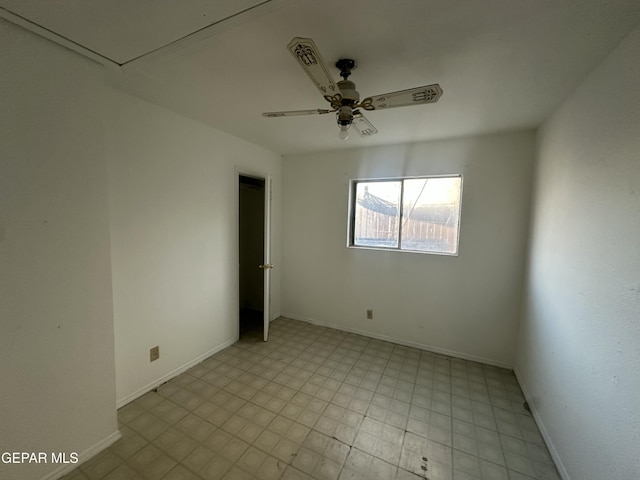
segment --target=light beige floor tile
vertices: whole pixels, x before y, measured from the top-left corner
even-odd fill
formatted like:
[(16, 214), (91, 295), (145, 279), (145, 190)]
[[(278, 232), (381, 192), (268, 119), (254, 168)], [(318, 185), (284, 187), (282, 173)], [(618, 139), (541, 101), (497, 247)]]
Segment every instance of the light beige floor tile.
[(258, 437), (255, 441), (253, 445), (258, 448), (262, 450), (266, 453), (271, 453), (279, 441), (282, 437), (274, 432), (268, 430), (264, 430)]
[(182, 432), (174, 428), (170, 428), (164, 432), (153, 441), (154, 446), (155, 445), (175, 459), (179, 461), (183, 459), (197, 447), (198, 443)]
[(219, 427), (229, 420), (234, 414), (234, 413), (221, 407), (219, 407), (207, 417), (206, 420), (213, 425)]
[(144, 469), (150, 465), (158, 458), (162, 455), (162, 451), (158, 448), (151, 444), (148, 444), (135, 454), (128, 459), (127, 463), (135, 469), (135, 470), (140, 471)]
[(234, 465), (221, 480), (254, 480), (255, 477), (251, 474), (235, 466)]
[[(103, 478), (103, 480), (140, 480), (145, 477), (143, 477), (137, 472), (127, 464), (121, 463), (116, 469), (112, 471)], [(70, 478), (66, 480), (71, 480)]]
[(452, 452), (451, 448), (408, 432), (405, 435), (399, 466), (403, 469), (418, 474), (424, 471), (425, 463), (430, 471), (438, 471), (442, 475), (451, 471), (452, 463)]
[(311, 450), (305, 447), (301, 447), (298, 451), (291, 465), (301, 471), (307, 474), (312, 476), (316, 468), (322, 459), (322, 454)]
[(346, 461), (341, 474), (340, 479), (351, 479), (353, 478), (371, 480), (385, 480), (395, 478), (398, 468), (375, 457), (365, 453), (357, 449), (352, 448)]
[(143, 477), (149, 480), (153, 480), (157, 479), (162, 478), (176, 466), (177, 464), (176, 460), (168, 456), (163, 454), (158, 457), (149, 465), (138, 471)]
[(383, 460), (389, 463), (398, 466), (404, 434), (403, 430), (370, 418), (365, 418), (363, 421), (355, 440), (353, 446), (367, 453)]
[(89, 478), (79, 469), (81, 468), (76, 468), (76, 469), (66, 475), (62, 476), (60, 480), (86, 480)]
[(269, 343), (262, 342), (261, 332), (244, 338), (119, 410), (118, 421), (123, 437), (102, 454), (64, 478), (68, 479), (107, 478), (111, 480), (134, 478), (189, 480), (196, 478), (314, 480), (356, 479), (377, 480), (455, 479), (460, 480), (519, 480), (537, 478), (560, 480), (534, 419), (523, 408), (524, 398), (513, 373), (505, 370), (282, 318), (272, 323)]
[(261, 466), (262, 462), (266, 460), (267, 454), (261, 451), (254, 447), (249, 447), (237, 462), (237, 466), (250, 473), (254, 474), (259, 471)]
[(261, 465), (258, 471), (255, 475), (258, 480), (276, 480), (280, 479), (288, 465), (279, 459), (275, 457), (268, 455)]
[(341, 466), (343, 465), (350, 450), (350, 447), (346, 444), (334, 438), (329, 437), (313, 430), (307, 437), (303, 445), (306, 448), (320, 454), (324, 458), (329, 460)]
[(176, 423), (189, 414), (189, 411), (186, 409), (176, 405), (172, 408), (166, 412), (161, 415), (160, 418), (170, 424), (174, 424)]
[(524, 474), (534, 478), (537, 476), (535, 469), (532, 462), (528, 457), (520, 455), (505, 450), (504, 454), (507, 467), (509, 470), (513, 470), (522, 474)]
[(198, 416), (205, 419), (215, 412), (219, 407), (215, 404), (209, 401), (205, 401), (199, 406), (193, 410), (193, 413)]
[(189, 414), (181, 419), (175, 424), (175, 428), (181, 431), (198, 442), (202, 442), (206, 438), (217, 428), (208, 422), (193, 414)]
[(196, 472), (203, 468), (209, 460), (213, 454), (212, 451), (202, 446), (197, 446), (181, 463), (192, 471)]
[(102, 478), (122, 464), (122, 460), (117, 455), (110, 450), (106, 450), (96, 456), (83, 464), (82, 464), (81, 469), (86, 476), (92, 480)]
[(509, 480), (509, 475), (504, 467), (488, 461), (482, 460), (480, 462), (480, 471), (482, 480)]
[(205, 480), (218, 480), (224, 476), (229, 471), (233, 465), (233, 463), (219, 455), (212, 454), (207, 463), (199, 470), (198, 474)]
[(395, 480), (424, 480), (425, 476), (420, 476), (402, 469), (398, 468)]
[(126, 460), (139, 451), (148, 444), (148, 441), (143, 437), (131, 431), (127, 436), (123, 432), (123, 437), (111, 446), (110, 449), (120, 457)]
[(273, 448), (270, 453), (274, 456), (282, 461), (286, 464), (290, 464), (294, 461), (301, 446), (301, 444), (292, 441), (286, 438), (281, 438)]

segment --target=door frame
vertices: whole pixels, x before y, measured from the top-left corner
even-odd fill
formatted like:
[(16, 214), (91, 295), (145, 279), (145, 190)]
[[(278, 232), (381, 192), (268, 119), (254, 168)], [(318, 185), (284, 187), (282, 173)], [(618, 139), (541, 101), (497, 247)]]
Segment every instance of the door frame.
[[(240, 208), (239, 201), (240, 189), (239, 185), (241, 176), (249, 177), (264, 180), (265, 184), (264, 195), (264, 241), (263, 264), (270, 266), (267, 268), (263, 268), (264, 281), (263, 296), (263, 341), (268, 341), (270, 319), (271, 301), (271, 244), (272, 177), (268, 172), (260, 171), (236, 166), (235, 171), (235, 185), (236, 213), (235, 217), (236, 225), (236, 257), (238, 267), (240, 254), (239, 243), (239, 226)], [(240, 280), (239, 267), (236, 270), (236, 325), (237, 331), (236, 338), (239, 339), (239, 315), (240, 293)]]

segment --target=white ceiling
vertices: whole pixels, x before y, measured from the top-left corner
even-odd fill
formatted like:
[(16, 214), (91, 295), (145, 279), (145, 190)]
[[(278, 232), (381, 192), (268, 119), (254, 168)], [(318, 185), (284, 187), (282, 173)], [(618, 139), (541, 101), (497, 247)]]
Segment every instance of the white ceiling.
[[(122, 65), (109, 70), (111, 80), (123, 89), (281, 154), (425, 140), (534, 127), (539, 125), (640, 20), (640, 0), (217, 0), (193, 0), (185, 3), (172, 0), (0, 0), (0, 15), (53, 38), (58, 34), (64, 43), (81, 46), (108, 65)], [(285, 47), (294, 35), (313, 38), (330, 67), (341, 57), (354, 58), (358, 65), (350, 79), (355, 82), (362, 97), (439, 82), (445, 93), (437, 104), (370, 112), (366, 116), (380, 131), (374, 137), (339, 140), (333, 115), (263, 119), (262, 111), (325, 108), (329, 106)]]

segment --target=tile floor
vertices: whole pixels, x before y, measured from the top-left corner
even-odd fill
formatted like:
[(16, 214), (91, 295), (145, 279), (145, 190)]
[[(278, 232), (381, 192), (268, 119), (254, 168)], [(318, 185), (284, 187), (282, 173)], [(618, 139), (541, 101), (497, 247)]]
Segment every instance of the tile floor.
[(262, 343), (258, 332), (244, 336), (242, 340), (119, 410), (118, 417), (123, 438), (96, 457), (81, 465), (64, 479), (149, 479), (154, 480), (231, 479), (404, 480), (528, 480), (533, 479), (556, 480), (560, 478), (531, 415), (523, 407), (524, 397), (511, 371), (414, 349), (280, 317), (272, 323), (270, 342)]

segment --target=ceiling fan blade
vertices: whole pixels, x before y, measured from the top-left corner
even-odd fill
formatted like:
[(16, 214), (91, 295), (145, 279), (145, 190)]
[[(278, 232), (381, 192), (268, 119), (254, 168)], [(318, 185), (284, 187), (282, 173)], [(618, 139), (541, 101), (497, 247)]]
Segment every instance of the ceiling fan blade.
[(358, 132), (362, 136), (370, 136), (379, 132), (374, 125), (360, 113), (355, 113), (353, 116), (353, 120), (352, 125)]
[(302, 115), (325, 114), (335, 112), (335, 110), (323, 109), (310, 109), (308, 110), (281, 111), (277, 112), (266, 112), (262, 113), (262, 117), (273, 117), (296, 116)]
[(443, 93), (439, 83), (425, 86), (394, 92), (368, 97), (363, 100), (357, 106), (366, 110), (375, 110), (405, 106), (437, 102)]
[(332, 104), (339, 104), (341, 97), (340, 90), (337, 85), (333, 80), (329, 72), (326, 64), (322, 58), (317, 47), (311, 38), (294, 37), (287, 46), (290, 51), (303, 68), (320, 91), (324, 98)]

